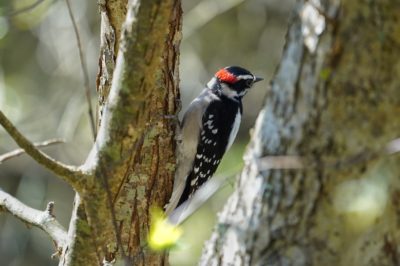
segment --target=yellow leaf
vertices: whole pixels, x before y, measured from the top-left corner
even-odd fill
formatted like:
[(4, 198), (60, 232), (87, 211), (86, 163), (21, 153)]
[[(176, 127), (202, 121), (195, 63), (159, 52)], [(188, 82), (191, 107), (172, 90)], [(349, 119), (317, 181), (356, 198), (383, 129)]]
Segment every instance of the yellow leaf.
[(175, 246), (180, 238), (183, 232), (181, 228), (170, 223), (163, 213), (161, 209), (155, 208), (151, 208), (151, 219), (150, 232), (148, 238), (148, 242), (151, 249), (159, 251), (162, 250), (169, 249)]

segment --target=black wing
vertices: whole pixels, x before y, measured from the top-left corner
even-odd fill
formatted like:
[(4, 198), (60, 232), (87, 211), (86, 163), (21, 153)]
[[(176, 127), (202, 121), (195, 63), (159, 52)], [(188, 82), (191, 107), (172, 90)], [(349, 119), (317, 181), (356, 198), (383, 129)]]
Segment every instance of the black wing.
[(192, 169), (186, 180), (185, 188), (177, 206), (179, 206), (189, 198), (190, 198), (197, 189), (209, 179), (213, 176), (226, 150), (234, 121), (239, 108), (238, 104), (232, 104), (228, 105), (222, 101), (212, 101), (204, 113), (202, 120), (202, 129), (200, 133), (200, 138)]

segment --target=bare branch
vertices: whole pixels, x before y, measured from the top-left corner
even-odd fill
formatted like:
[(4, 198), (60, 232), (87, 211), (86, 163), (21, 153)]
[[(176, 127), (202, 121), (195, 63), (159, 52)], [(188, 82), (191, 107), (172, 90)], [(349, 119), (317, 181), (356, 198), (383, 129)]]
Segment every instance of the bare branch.
[(24, 149), (26, 153), (32, 157), (35, 161), (53, 172), (75, 188), (75, 186), (80, 178), (84, 177), (84, 174), (75, 167), (63, 164), (55, 160), (47, 155), (36, 148), (34, 144), (24, 137), (8, 119), (1, 110), (0, 113), (0, 123), (17, 144), (20, 148)]
[(387, 144), (385, 148), (385, 152), (390, 155), (396, 153), (400, 152), (400, 138), (398, 138), (391, 141)]
[(77, 45), (79, 52), (80, 61), (84, 80), (84, 85), (86, 98), (88, 106), (88, 112), (90, 120), (93, 137), (94, 141), (96, 137), (96, 130), (91, 101), (91, 97), (90, 90), (88, 73), (86, 63), (84, 56), (83, 50), (77, 25), (71, 8), (70, 2), (69, 0), (65, 0), (68, 8), (68, 12), (72, 23), (76, 39)]
[[(19, 156), (25, 153), (25, 150), (23, 149), (17, 149), (10, 152), (8, 152), (2, 155), (0, 155), (0, 164), (4, 163), (3, 162), (8, 160)], [(52, 145), (61, 143), (65, 143), (65, 140), (63, 139), (52, 139), (37, 143), (33, 143), (34, 146), (38, 148), (43, 147), (51, 146)]]
[(267, 156), (257, 159), (257, 166), (259, 171), (263, 171), (273, 169), (286, 169), (327, 168), (341, 169), (349, 167), (355, 164), (364, 163), (382, 156), (388, 155), (392, 155), (396, 153), (400, 152), (400, 137), (387, 143), (383, 148), (375, 150), (365, 150), (346, 157), (343, 159), (336, 160), (332, 162), (316, 162), (315, 158), (300, 156), (293, 156), (289, 155), (283, 156)]
[(0, 191), (0, 210), (2, 209), (10, 213), (22, 221), (26, 223), (39, 228), (46, 232), (52, 239), (56, 243), (57, 249), (60, 249), (66, 244), (67, 234), (66, 230), (63, 227), (55, 218), (53, 214), (54, 202), (49, 202), (47, 207), (45, 211), (40, 211), (27, 206), (9, 194), (1, 190)]
[(257, 165), (260, 171), (271, 169), (300, 169), (304, 168), (304, 162), (302, 161), (302, 157), (298, 156), (268, 156), (257, 159), (256, 158), (257, 164)]

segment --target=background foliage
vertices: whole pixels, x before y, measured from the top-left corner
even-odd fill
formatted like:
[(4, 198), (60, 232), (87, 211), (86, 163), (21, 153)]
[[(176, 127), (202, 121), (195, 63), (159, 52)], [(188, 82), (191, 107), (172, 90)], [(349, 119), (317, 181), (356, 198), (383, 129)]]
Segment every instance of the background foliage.
[[(84, 161), (91, 146), (91, 135), (75, 38), (65, 2), (52, 0), (43, 1), (34, 10), (13, 16), (14, 11), (30, 5), (37, 0), (0, 1), (0, 107), (30, 140), (39, 141), (56, 137), (64, 137), (68, 143), (46, 148), (46, 152), (62, 162), (79, 165)], [(183, 41), (181, 47), (181, 86), (183, 111), (217, 69), (227, 65), (241, 65), (267, 80), (253, 89), (245, 99), (243, 123), (236, 142), (221, 164), (217, 177), (232, 175), (240, 170), (242, 153), (249, 137), (249, 133), (267, 90), (268, 83), (279, 60), (283, 46), (288, 19), (294, 0), (281, 1), (245, 0), (202, 1), (183, 0), (184, 15), (183, 30)], [(55, 215), (67, 228), (72, 206), (73, 190), (24, 155), (0, 165), (0, 188), (12, 194), (25, 203), (35, 208), (44, 209), (48, 201), (56, 201)], [(0, 214), (0, 255), (3, 265), (57, 265), (57, 261), (49, 259), (54, 249), (46, 234), (35, 228), (27, 230), (25, 225), (10, 215)], [(228, 183), (201, 209), (184, 224), (185, 233), (182, 248), (171, 252), (170, 260), (173, 265), (192, 265), (196, 263), (203, 243), (209, 236), (215, 221), (215, 215), (222, 206), (233, 187), (233, 179)], [(93, 100), (96, 104), (95, 85), (99, 48), (99, 16), (96, 2), (72, 0), (72, 5), (78, 24), (89, 70)], [(0, 154), (17, 147), (0, 128)]]

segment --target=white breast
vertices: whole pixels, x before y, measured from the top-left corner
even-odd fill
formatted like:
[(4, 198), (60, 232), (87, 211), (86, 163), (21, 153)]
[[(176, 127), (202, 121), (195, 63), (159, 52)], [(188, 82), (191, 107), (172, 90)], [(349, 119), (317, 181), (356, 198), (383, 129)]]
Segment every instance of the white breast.
[(227, 152), (233, 143), (235, 139), (239, 129), (241, 121), (241, 114), (239, 109), (238, 111), (235, 118), (234, 122), (229, 138), (228, 144), (226, 150)]

